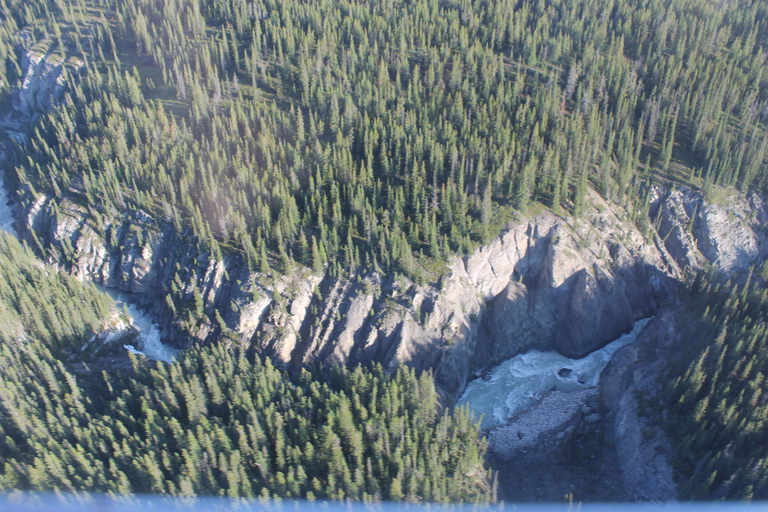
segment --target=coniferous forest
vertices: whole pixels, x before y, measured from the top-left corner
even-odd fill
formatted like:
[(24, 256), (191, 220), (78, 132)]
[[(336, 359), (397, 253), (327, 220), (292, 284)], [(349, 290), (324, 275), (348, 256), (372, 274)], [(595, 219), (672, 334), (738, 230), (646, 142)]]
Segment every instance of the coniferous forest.
[(118, 496), (146, 493), (180, 496), (275, 497), (333, 499), (488, 502), (495, 499), (494, 477), (484, 466), (486, 443), (478, 437), (478, 427), (466, 409), (442, 412), (431, 374), (401, 368), (392, 376), (378, 366), (365, 370), (306, 371), (292, 380), (269, 362), (221, 345), (188, 351), (182, 361), (168, 365), (132, 355), (127, 373), (101, 374), (96, 385), (73, 369), (90, 364), (93, 353), (82, 350), (116, 313), (110, 300), (92, 286), (43, 266), (11, 236), (0, 233), (0, 342), (0, 490), (16, 489), (100, 492)]
[[(688, 499), (764, 499), (768, 490), (768, 388), (766, 384), (768, 340), (766, 333), (766, 314), (768, 306), (768, 291), (764, 285), (756, 285), (757, 275), (751, 275), (741, 285), (724, 280), (713, 271), (693, 277), (680, 292), (686, 305), (678, 317), (685, 326), (685, 343), (670, 362), (668, 369), (668, 381), (664, 394), (670, 413), (664, 426), (674, 437), (676, 448), (676, 466), (683, 476), (680, 483), (681, 497)], [(768, 279), (768, 265), (763, 266), (760, 279)]]
[[(288, 275), (299, 266), (336, 275), (358, 267), (405, 275), (419, 284), (435, 277), (425, 270), (455, 254), (465, 255), (497, 234), (513, 215), (540, 204), (562, 215), (582, 216), (590, 189), (629, 212), (631, 222), (647, 224), (647, 190), (654, 183), (686, 185), (711, 196), (721, 189), (768, 192), (768, 4), (763, 1), (653, 0), (0, 0), (0, 110), (9, 110), (24, 76), (18, 59), (23, 38), (35, 41), (35, 52), (75, 58), (62, 101), (27, 127), (24, 141), (9, 142), (4, 167), (6, 185), (25, 203), (44, 193), (56, 208), (66, 197), (84, 208), (88, 223), (106, 242), (117, 240), (117, 220), (139, 210), (216, 259), (240, 257), (251, 271)], [(0, 488), (189, 496), (488, 502), (496, 500), (496, 484), (485, 460), (487, 444), (467, 410), (443, 407), (431, 373), (381, 367), (309, 368), (289, 376), (261, 355), (223, 343), (191, 349), (171, 365), (135, 358), (122, 370), (86, 377), (74, 370), (93, 355), (82, 348), (122, 316), (96, 289), (47, 264), (56, 257), (34, 232), (29, 246), (2, 234), (0, 243)], [(695, 340), (670, 363), (671, 383), (665, 391), (684, 497), (766, 497), (765, 409), (764, 386), (764, 279), (736, 288), (709, 274), (684, 285)], [(167, 294), (168, 310), (185, 309), (181, 295)]]
[[(95, 209), (93, 223), (102, 229), (128, 209), (140, 209), (169, 222), (217, 255), (229, 250), (243, 255), (253, 269), (287, 271), (294, 261), (316, 269), (332, 258), (336, 270), (358, 266), (398, 270), (419, 278), (418, 258), (463, 253), (498, 230), (513, 209), (525, 209), (532, 199), (579, 216), (590, 184), (607, 198), (632, 207), (647, 181), (669, 179), (709, 189), (717, 185), (765, 189), (768, 106), (765, 82), (766, 7), (763, 3), (567, 1), (535, 2), (249, 2), (214, 0), (42, 1), (4, 0), (1, 56), (13, 51), (16, 31), (28, 26), (47, 48), (71, 46), (79, 50), (86, 67), (63, 106), (41, 121), (14, 159), (14, 184), (57, 197), (73, 194)], [(18, 66), (9, 65), (0, 77), (5, 94), (19, 76)]]

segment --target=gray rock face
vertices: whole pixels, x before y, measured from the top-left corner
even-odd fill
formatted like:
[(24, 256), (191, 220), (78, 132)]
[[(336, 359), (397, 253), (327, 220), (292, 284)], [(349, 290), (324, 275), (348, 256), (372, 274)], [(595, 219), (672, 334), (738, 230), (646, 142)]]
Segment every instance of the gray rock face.
[[(6, 112), (0, 113), (0, 143), (7, 139), (23, 143), (26, 138), (25, 133), (28, 127), (33, 125), (42, 113), (46, 113), (57, 103), (63, 99), (68, 81), (79, 76), (84, 68), (82, 59), (52, 51), (52, 40), (48, 38), (35, 41), (32, 29), (24, 29), (17, 34), (21, 59), (19, 64), (23, 78), (11, 88), (13, 108)], [(13, 216), (18, 216), (15, 206), (8, 206), (9, 195), (4, 190), (0, 190), (0, 209), (4, 216), (2, 223), (5, 229), (16, 235)], [(0, 168), (0, 189), (4, 188), (4, 172)], [(0, 161), (5, 160), (5, 152), (2, 144), (0, 144)]]
[[(630, 330), (637, 319), (650, 315), (671, 289), (670, 275), (659, 252), (649, 245), (636, 228), (616, 216), (596, 195), (591, 200), (601, 208), (594, 209), (588, 222), (562, 219), (550, 213), (545, 213), (501, 235), (498, 244), (505, 250), (506, 261), (494, 265), (501, 257), (486, 257), (487, 267), (494, 269), (492, 276), (476, 272), (474, 281), (498, 283), (503, 276), (507, 286), (492, 299), (486, 326), (489, 335), (479, 337), (475, 354), (477, 359), (493, 364), (530, 349), (547, 350), (556, 349), (568, 357), (581, 357)], [(505, 263), (508, 270), (503, 274), (496, 270)]]
[(663, 371), (666, 351), (672, 350), (680, 340), (675, 331), (673, 315), (667, 312), (650, 321), (634, 344), (624, 347), (617, 352), (602, 374), (600, 385), (605, 404), (615, 417), (613, 425), (613, 435), (624, 482), (628, 495), (637, 500), (648, 501), (665, 501), (675, 498), (677, 491), (669, 459), (672, 454), (672, 449), (662, 429), (653, 425), (640, 402), (651, 403), (657, 400), (660, 392), (659, 377)]
[(39, 40), (35, 40), (31, 30), (25, 29), (18, 34), (22, 49), (21, 68), (23, 75), (22, 82), (18, 88), (13, 108), (26, 118), (31, 118), (36, 114), (48, 112), (54, 104), (62, 100), (66, 89), (66, 85), (70, 75), (80, 73), (84, 66), (82, 59), (59, 52), (54, 50), (54, 41), (49, 37)]
[(727, 273), (744, 272), (759, 258), (764, 258), (768, 252), (766, 241), (766, 222), (768, 218), (768, 211), (761, 196), (753, 192), (745, 197), (733, 193), (724, 197), (716, 204), (707, 204), (700, 193), (687, 190), (667, 190), (655, 186), (650, 193), (650, 215), (658, 227), (659, 239), (680, 270), (685, 267), (699, 268), (706, 263), (715, 265)]
[[(589, 195), (592, 206), (583, 220), (564, 218), (546, 212), (514, 224), (469, 257), (449, 260), (447, 273), (438, 284), (419, 286), (402, 277), (397, 281), (374, 274), (354, 274), (339, 278), (312, 275), (308, 269), (296, 267), (291, 275), (280, 277), (249, 272), (237, 257), (214, 262), (194, 241), (186, 240), (140, 211), (97, 213), (64, 198), (56, 204), (48, 197), (27, 195), (22, 202), (19, 233), (32, 245), (48, 246), (52, 261), (79, 277), (133, 293), (144, 306), (154, 307), (166, 341), (182, 348), (198, 341), (211, 342), (227, 330), (229, 337), (273, 357), (290, 369), (317, 362), (347, 364), (377, 361), (389, 369), (405, 363), (419, 370), (432, 369), (445, 394), (455, 396), (462, 391), (469, 377), (524, 351), (556, 349), (568, 357), (581, 357), (630, 330), (637, 319), (649, 316), (669, 297), (682, 264), (697, 265), (710, 260), (731, 272), (760, 257), (762, 234), (756, 224), (766, 216), (760, 197), (751, 195), (742, 206), (749, 209), (741, 225), (751, 236), (727, 237), (723, 233), (730, 217), (691, 192), (670, 193), (663, 201), (658, 190), (653, 198), (660, 231), (649, 234), (657, 243), (650, 243), (620, 210), (606, 204), (595, 194)], [(195, 288), (203, 294), (207, 318), (193, 326), (185, 325), (169, 311), (165, 298), (175, 285), (191, 300)], [(693, 218), (702, 220), (694, 221), (692, 233), (710, 233), (688, 239), (681, 227)], [(695, 210), (699, 200), (701, 215), (684, 217)], [(223, 327), (215, 317), (216, 309), (224, 322)]]

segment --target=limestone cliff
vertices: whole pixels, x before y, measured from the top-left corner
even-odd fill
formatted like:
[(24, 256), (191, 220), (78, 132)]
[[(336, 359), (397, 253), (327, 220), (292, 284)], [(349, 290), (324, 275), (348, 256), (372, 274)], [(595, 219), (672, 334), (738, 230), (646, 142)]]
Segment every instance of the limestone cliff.
[(34, 123), (40, 115), (46, 113), (56, 104), (63, 100), (68, 83), (76, 80), (83, 71), (85, 64), (81, 58), (71, 55), (50, 37), (35, 39), (33, 29), (25, 29), (16, 34), (19, 42), (21, 81), (12, 87), (12, 108), (0, 116), (0, 130), (4, 131), (0, 139), (6, 136), (22, 141), (27, 127)]
[[(547, 212), (515, 218), (496, 238), (467, 256), (448, 259), (445, 272), (435, 284), (419, 285), (401, 277), (360, 269), (345, 276), (317, 275), (297, 265), (286, 276), (251, 272), (236, 253), (217, 261), (195, 241), (166, 221), (137, 210), (103, 211), (82, 205), (81, 184), (73, 183), (57, 200), (25, 188), (16, 192), (18, 235), (54, 265), (79, 277), (129, 292), (137, 303), (152, 310), (166, 342), (181, 347), (218, 340), (246, 345), (292, 370), (311, 363), (347, 364), (378, 362), (389, 369), (403, 363), (421, 370), (432, 369), (446, 397), (457, 397), (470, 379), (503, 360), (531, 349), (555, 349), (570, 357), (581, 357), (629, 330), (637, 319), (651, 315), (672, 298), (675, 284), (685, 268), (712, 264), (729, 273), (741, 273), (767, 256), (765, 225), (768, 215), (763, 198), (755, 193), (707, 202), (700, 192), (654, 185), (648, 192), (647, 216), (632, 219), (626, 211), (590, 192), (586, 211), (580, 220)], [(29, 34), (21, 33), (23, 82), (17, 88), (12, 112), (6, 112), (0, 121), (7, 137), (23, 140), (21, 132), (60, 100), (67, 82), (82, 70), (82, 62), (52, 53), (50, 40), (33, 41)], [(622, 458), (628, 468), (659, 463), (655, 476), (666, 472), (662, 463), (650, 459), (657, 449), (643, 441), (643, 421), (636, 421), (639, 404), (632, 391), (650, 389), (651, 381), (634, 373), (616, 370), (617, 395), (610, 399), (617, 415), (616, 443), (631, 447)], [(649, 475), (626, 470), (634, 486)], [(189, 313), (199, 299), (203, 313), (190, 320)], [(180, 306), (169, 299), (172, 294), (181, 297)], [(634, 357), (626, 349), (623, 359)]]
[[(760, 197), (754, 194), (740, 204), (740, 217), (734, 217), (734, 201), (726, 209), (705, 203), (698, 193), (652, 189), (651, 218), (657, 226), (645, 237), (621, 209), (605, 203), (596, 193), (590, 196), (591, 206), (583, 219), (560, 217), (548, 211), (512, 222), (499, 236), (467, 257), (449, 259), (445, 275), (436, 283), (420, 286), (403, 277), (384, 276), (363, 270), (341, 277), (314, 274), (296, 265), (289, 276), (251, 273), (236, 255), (216, 262), (198, 244), (138, 210), (102, 216), (66, 198), (55, 202), (45, 196), (24, 196), (19, 217), (21, 237), (46, 249), (49, 260), (81, 278), (133, 293), (137, 302), (153, 308), (164, 329), (163, 338), (180, 347), (225, 337), (270, 355), (292, 369), (314, 362), (348, 364), (376, 361), (389, 368), (404, 363), (420, 369), (433, 369), (440, 385), (449, 396), (460, 393), (469, 378), (503, 360), (530, 349), (555, 349), (570, 357), (583, 356), (631, 329), (635, 320), (653, 314), (670, 295), (682, 267), (712, 263), (729, 272), (741, 271), (761, 256), (763, 233), (760, 221), (767, 216)], [(175, 286), (190, 302), (197, 289), (204, 298), (205, 317), (194, 325), (183, 325), (171, 314), (165, 298)], [(685, 203), (696, 216), (687, 218)]]
[(757, 259), (764, 259), (768, 251), (765, 226), (768, 221), (768, 216), (764, 199), (757, 193), (751, 192), (745, 197), (735, 193), (727, 194), (723, 193), (716, 203), (706, 202), (702, 194), (691, 190), (654, 187), (650, 195), (649, 213), (658, 233), (659, 249), (668, 251), (678, 269), (687, 267), (698, 268), (705, 264), (713, 264), (727, 273), (746, 271)]

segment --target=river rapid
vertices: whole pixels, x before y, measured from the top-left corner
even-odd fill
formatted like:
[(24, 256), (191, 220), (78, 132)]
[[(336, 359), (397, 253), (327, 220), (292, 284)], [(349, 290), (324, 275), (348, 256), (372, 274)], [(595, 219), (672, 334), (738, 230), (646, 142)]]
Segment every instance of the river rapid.
[(544, 352), (533, 350), (514, 357), (495, 367), (485, 379), (475, 379), (468, 384), (464, 393), (456, 404), (460, 406), (467, 405), (477, 418), (482, 416), (481, 427), (486, 428), (502, 425), (510, 419), (535, 406), (553, 389), (568, 392), (587, 389), (598, 385), (600, 375), (616, 351), (634, 341), (650, 319), (643, 319), (636, 322), (632, 331), (581, 359), (570, 359), (554, 351)]
[(124, 307), (128, 314), (130, 323), (139, 330), (139, 347), (131, 345), (123, 345), (126, 350), (135, 354), (143, 355), (150, 359), (171, 363), (178, 355), (180, 350), (172, 347), (161, 342), (159, 326), (153, 322), (151, 316), (147, 313), (141, 310), (134, 304), (128, 302), (128, 294), (114, 289), (110, 289), (98, 286), (100, 290), (108, 294), (115, 302), (116, 307), (120, 310)]
[[(164, 344), (160, 340), (160, 331), (158, 325), (153, 322), (149, 314), (138, 309), (135, 304), (129, 302), (127, 294), (119, 291), (98, 286), (101, 291), (110, 295), (115, 302), (117, 308), (122, 310), (124, 305), (129, 317), (128, 321), (139, 330), (139, 348), (132, 345), (124, 345), (125, 349), (133, 353), (142, 354), (150, 359), (162, 361), (170, 363), (174, 358), (178, 356), (179, 350)], [(15, 217), (13, 209), (9, 202), (2, 175), (0, 173), (0, 228), (18, 238), (18, 234), (14, 227)]]

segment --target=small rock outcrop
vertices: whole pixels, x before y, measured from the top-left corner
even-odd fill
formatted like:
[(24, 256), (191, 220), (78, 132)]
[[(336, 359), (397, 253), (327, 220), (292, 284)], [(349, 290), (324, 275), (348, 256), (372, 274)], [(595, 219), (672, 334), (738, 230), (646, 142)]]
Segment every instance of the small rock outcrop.
[(768, 235), (766, 229), (768, 214), (764, 200), (759, 194), (752, 192), (745, 196), (732, 192), (720, 191), (721, 196), (716, 203), (707, 203), (701, 193), (685, 189), (678, 190), (655, 187), (651, 190), (649, 214), (658, 231), (658, 241), (672, 258), (679, 269), (687, 267), (698, 268), (706, 263), (713, 264), (726, 273), (744, 272), (758, 259), (765, 258), (768, 253)]
[(20, 83), (14, 86), (12, 92), (12, 110), (3, 114), (0, 127), (4, 128), (9, 136), (16, 138), (23, 137), (23, 133), (40, 115), (48, 112), (56, 104), (63, 100), (68, 84), (79, 77), (86, 66), (82, 58), (72, 55), (60, 42), (49, 36), (36, 40), (32, 29), (23, 29), (16, 35), (19, 42), (21, 78)]

